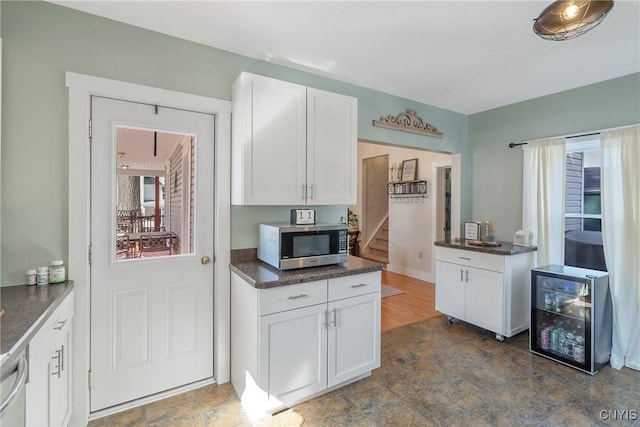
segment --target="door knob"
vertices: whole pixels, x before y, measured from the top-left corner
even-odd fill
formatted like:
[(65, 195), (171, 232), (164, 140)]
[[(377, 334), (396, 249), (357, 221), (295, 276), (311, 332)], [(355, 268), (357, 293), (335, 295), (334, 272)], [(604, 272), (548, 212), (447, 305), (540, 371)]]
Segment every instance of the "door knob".
[(210, 257), (208, 256), (203, 256), (201, 259), (201, 263), (204, 265), (206, 265), (210, 263), (211, 261)]

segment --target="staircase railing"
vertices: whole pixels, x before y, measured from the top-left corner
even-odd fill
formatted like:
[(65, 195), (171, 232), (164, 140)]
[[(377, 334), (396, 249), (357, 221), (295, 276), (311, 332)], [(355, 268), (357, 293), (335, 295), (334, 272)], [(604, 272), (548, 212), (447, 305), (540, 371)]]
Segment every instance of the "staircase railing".
[(371, 243), (373, 241), (380, 230), (388, 220), (389, 216), (389, 214), (387, 214), (378, 225), (375, 229), (376, 231), (370, 236), (369, 237), (364, 246), (364, 250), (368, 250)]

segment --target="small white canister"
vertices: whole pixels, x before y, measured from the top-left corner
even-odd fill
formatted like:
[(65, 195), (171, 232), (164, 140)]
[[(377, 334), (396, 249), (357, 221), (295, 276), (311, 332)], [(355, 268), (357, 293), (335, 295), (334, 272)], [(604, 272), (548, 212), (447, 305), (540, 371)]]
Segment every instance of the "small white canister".
[(49, 269), (49, 283), (53, 284), (58, 283), (63, 283), (66, 279), (66, 273), (64, 264), (62, 260), (55, 260), (51, 261)]
[(30, 269), (26, 270), (26, 275), (27, 285), (36, 285), (37, 281), (37, 270), (35, 269)]
[(45, 266), (43, 267), (38, 267), (37, 270), (37, 278), (36, 276), (37, 285), (48, 285), (49, 283), (49, 268)]

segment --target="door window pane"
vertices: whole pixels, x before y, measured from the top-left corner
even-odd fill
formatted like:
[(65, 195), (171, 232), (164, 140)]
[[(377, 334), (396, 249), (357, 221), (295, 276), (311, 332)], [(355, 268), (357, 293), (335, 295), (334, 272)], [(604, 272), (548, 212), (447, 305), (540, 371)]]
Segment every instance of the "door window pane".
[(194, 245), (194, 231), (195, 147), (195, 136), (154, 130), (117, 126), (116, 171), (117, 180), (115, 208), (116, 216), (114, 235), (115, 255), (116, 261), (148, 258), (192, 253)]

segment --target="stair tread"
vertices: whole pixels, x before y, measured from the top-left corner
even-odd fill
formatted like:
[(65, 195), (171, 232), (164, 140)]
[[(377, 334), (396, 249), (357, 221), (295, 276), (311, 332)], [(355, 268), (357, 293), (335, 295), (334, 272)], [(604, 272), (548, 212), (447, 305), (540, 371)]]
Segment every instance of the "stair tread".
[(376, 242), (373, 242), (368, 245), (369, 250), (370, 249), (375, 249), (384, 252), (388, 252), (388, 246), (386, 245), (380, 244)]

